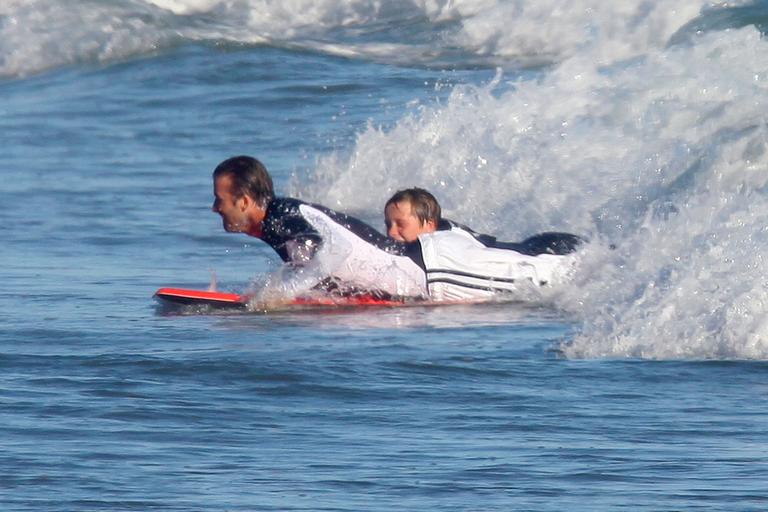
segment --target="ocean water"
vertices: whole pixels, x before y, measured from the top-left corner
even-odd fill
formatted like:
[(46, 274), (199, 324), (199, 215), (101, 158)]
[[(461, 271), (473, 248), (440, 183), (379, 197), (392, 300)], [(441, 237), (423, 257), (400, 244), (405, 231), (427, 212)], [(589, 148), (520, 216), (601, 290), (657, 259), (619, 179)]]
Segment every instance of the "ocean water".
[[(578, 511), (765, 510), (768, 506), (768, 154), (768, 3), (684, 1), (322, 0), (3, 0), (0, 4), (0, 282), (0, 509), (11, 511), (146, 511), (365, 510)], [(512, 241), (546, 230), (570, 231), (589, 238), (573, 282), (523, 302), (387, 309), (231, 314), (171, 314), (158, 308), (151, 295), (160, 286), (208, 287), (237, 291), (258, 285), (279, 264), (271, 249), (256, 239), (224, 233), (211, 211), (211, 170), (222, 160), (237, 153), (257, 156), (269, 167), (279, 191), (352, 213), (383, 229), (381, 206), (395, 189), (424, 186), (438, 195), (447, 216)]]

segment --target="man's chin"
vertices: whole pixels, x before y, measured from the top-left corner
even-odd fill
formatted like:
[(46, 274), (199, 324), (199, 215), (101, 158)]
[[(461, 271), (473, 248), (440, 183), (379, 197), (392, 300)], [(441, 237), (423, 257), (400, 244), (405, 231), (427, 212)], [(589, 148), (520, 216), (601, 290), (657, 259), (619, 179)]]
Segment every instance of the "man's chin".
[(243, 231), (241, 226), (232, 224), (229, 224), (225, 222), (223, 222), (223, 227), (226, 232), (235, 233), (239, 233)]

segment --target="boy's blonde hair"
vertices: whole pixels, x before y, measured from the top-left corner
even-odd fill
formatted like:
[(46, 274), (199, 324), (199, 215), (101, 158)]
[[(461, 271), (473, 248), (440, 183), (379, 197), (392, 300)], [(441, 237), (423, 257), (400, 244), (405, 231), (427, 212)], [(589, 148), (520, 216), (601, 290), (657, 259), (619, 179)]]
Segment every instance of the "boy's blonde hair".
[(412, 212), (420, 221), (423, 225), (429, 221), (433, 221), (437, 227), (441, 219), (441, 208), (437, 200), (431, 193), (424, 189), (415, 187), (397, 191), (385, 204), (385, 211), (390, 205), (404, 202), (408, 202), (411, 206)]

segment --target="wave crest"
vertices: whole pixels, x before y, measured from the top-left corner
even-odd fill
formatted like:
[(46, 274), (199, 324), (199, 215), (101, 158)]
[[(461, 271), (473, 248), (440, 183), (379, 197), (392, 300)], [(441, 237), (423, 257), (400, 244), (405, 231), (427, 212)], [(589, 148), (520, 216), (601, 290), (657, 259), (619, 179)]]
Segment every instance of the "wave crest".
[(768, 301), (766, 249), (768, 240), (768, 130), (762, 114), (768, 107), (768, 54), (765, 42), (754, 27), (702, 36), (695, 45), (660, 49), (640, 58), (605, 67), (594, 63), (587, 55), (575, 56), (537, 79), (505, 83), (500, 77), (485, 86), (457, 86), (445, 103), (420, 107), (388, 130), (371, 126), (360, 134), (350, 154), (335, 153), (319, 159), (313, 183), (302, 192), (316, 190), (337, 205), (355, 211), (378, 211), (394, 189), (420, 185), (433, 191), (443, 203), (446, 216), (514, 241), (544, 230), (570, 231), (593, 239), (576, 282), (555, 299), (558, 306), (580, 318), (580, 334), (562, 349), (571, 357), (724, 358), (768, 358), (768, 324), (761, 313)]
[(265, 44), (405, 65), (438, 67), (489, 66), (515, 67), (548, 65), (584, 53), (605, 64), (635, 56), (666, 45), (674, 34), (697, 18), (708, 2), (701, 0), (649, 2), (638, 0), (607, 4), (599, 0), (577, 3), (488, 0), (319, 0), (126, 0), (96, 3), (85, 0), (74, 0), (65, 6), (55, 0), (8, 0), (0, 9), (0, 42), (3, 50), (0, 62), (0, 76), (15, 77), (82, 62), (105, 62), (155, 53), (184, 42), (195, 43)]

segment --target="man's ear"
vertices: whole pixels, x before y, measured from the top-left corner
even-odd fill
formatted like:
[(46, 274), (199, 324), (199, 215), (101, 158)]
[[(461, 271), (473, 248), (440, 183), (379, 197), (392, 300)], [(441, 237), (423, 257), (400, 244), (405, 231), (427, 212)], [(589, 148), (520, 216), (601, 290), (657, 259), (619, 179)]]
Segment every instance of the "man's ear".
[(437, 224), (435, 220), (432, 219), (425, 221), (424, 226), (425, 232), (433, 232), (437, 230)]
[(247, 194), (244, 194), (237, 200), (240, 201), (240, 208), (242, 212), (244, 212), (249, 208), (253, 201)]

